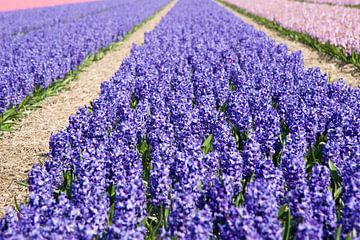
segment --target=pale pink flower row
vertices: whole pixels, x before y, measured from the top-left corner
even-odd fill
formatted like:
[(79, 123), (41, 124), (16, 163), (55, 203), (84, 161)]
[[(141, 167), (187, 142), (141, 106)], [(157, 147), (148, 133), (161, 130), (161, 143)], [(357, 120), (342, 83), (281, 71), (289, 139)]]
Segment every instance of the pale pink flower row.
[(341, 5), (356, 5), (360, 4), (360, 0), (304, 0), (307, 2), (321, 3), (325, 3)]
[(285, 28), (296, 31), (306, 33), (324, 43), (328, 42), (334, 45), (345, 48), (349, 52), (355, 52), (360, 53), (360, 10), (355, 8), (348, 8), (340, 6), (320, 5), (302, 2), (282, 0), (254, 0), (250, 1), (246, 0), (228, 0), (226, 1), (249, 12), (277, 23)]

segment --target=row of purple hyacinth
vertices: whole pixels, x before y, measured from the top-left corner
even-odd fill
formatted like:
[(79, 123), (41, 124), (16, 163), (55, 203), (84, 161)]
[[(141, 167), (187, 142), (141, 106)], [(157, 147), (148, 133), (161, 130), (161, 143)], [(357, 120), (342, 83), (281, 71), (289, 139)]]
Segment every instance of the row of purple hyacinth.
[(211, 1), (205, 0), (180, 0), (155, 29), (146, 35), (144, 46), (133, 47), (131, 56), (126, 59), (110, 82), (103, 83), (100, 96), (90, 107), (81, 109), (72, 117), (68, 128), (52, 136), (50, 143), (50, 161), (34, 167), (29, 175), (30, 195), (28, 202), (20, 207), (20, 213), (9, 212), (0, 222), (0, 238), (20, 237), (42, 239), (92, 239), (99, 237), (106, 239), (156, 239), (279, 239), (282, 235), (297, 239), (317, 239), (332, 238), (338, 230), (342, 237), (350, 236), (358, 237), (359, 227), (360, 152), (359, 145), (360, 113), (359, 88), (353, 89), (340, 82), (330, 84), (318, 69), (305, 69), (300, 52), (289, 54), (285, 45), (277, 45), (263, 33), (257, 31)]
[[(75, 70), (80, 63), (91, 53), (96, 53), (99, 49), (107, 46), (113, 42), (121, 39), (130, 30), (135, 26), (153, 14), (165, 4), (168, 0), (154, 1), (147, 1), (143, 0), (134, 2), (129, 0), (113, 1), (112, 0), (99, 3), (103, 10), (94, 15), (94, 10), (91, 4), (83, 6), (76, 11), (70, 11), (70, 16), (66, 15), (67, 20), (47, 27), (42, 27), (28, 32), (24, 35), (10, 36), (4, 37), (0, 44), (0, 114), (12, 106), (19, 104), (25, 97), (33, 92), (36, 86), (44, 88), (57, 79), (62, 78), (71, 70)], [(45, 19), (49, 17), (49, 21), (53, 21), (53, 17), (46, 15)], [(49, 8), (49, 13), (53, 12), (53, 8)], [(81, 17), (81, 12), (88, 13)], [(84, 8), (90, 8), (86, 12)]]
[(3, 42), (7, 38), (12, 38), (18, 35), (23, 35), (31, 31), (51, 27), (55, 25), (58, 25), (73, 21), (93, 14), (97, 14), (118, 6), (130, 1), (112, 1), (108, 2), (100, 1), (95, 2), (82, 3), (74, 4), (70, 4), (53, 7), (38, 8), (14, 11), (6, 12), (0, 12), (0, 38)]

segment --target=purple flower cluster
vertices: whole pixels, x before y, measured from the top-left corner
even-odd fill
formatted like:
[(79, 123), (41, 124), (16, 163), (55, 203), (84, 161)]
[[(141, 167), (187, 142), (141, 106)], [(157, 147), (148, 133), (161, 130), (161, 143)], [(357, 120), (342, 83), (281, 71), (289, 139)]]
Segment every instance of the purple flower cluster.
[(293, 239), (331, 239), (341, 227), (341, 237), (359, 237), (360, 170), (359, 165), (360, 93), (359, 88), (353, 89), (340, 82), (330, 84), (318, 69), (305, 69), (300, 52), (289, 54), (285, 45), (277, 45), (263, 33), (255, 30), (215, 3), (207, 0), (180, 0), (154, 30), (146, 35), (144, 45), (133, 47), (131, 56), (125, 60), (111, 81), (102, 84), (100, 97), (89, 107), (82, 108), (72, 117), (68, 128), (52, 136), (50, 143), (50, 160), (43, 165), (34, 166), (29, 176), (30, 192), (29, 202), (20, 206), (21, 214), (9, 211), (0, 222), (0, 239), (16, 237), (43, 239), (69, 238), (141, 239), (146, 238), (175, 239), (279, 239), (283, 236), (289, 236)]
[(57, 79), (62, 78), (70, 71), (76, 69), (86, 56), (97, 51), (122, 38), (130, 29), (144, 20), (165, 4), (167, 0), (155, 1), (143, 1), (136, 2), (125, 0), (117, 1), (112, 0), (95, 3), (79, 4), (79, 7), (70, 7), (48, 8), (0, 14), (0, 28), (2, 33), (0, 40), (0, 114), (10, 107), (18, 104), (37, 87), (44, 88)]

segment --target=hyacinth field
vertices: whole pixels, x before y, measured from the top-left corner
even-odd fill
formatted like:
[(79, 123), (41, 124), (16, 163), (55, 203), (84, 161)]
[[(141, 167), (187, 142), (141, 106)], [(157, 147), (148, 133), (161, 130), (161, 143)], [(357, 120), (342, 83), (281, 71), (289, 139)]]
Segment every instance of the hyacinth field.
[(17, 105), (28, 95), (39, 89), (46, 87), (59, 78), (64, 78), (69, 71), (76, 69), (81, 62), (85, 60), (88, 55), (104, 48), (114, 41), (120, 40), (135, 25), (143, 21), (167, 2), (166, 0), (150, 1), (143, 0), (134, 2), (130, 0), (110, 0), (105, 2), (85, 3), (76, 8), (70, 7), (51, 8), (46, 11), (37, 9), (27, 12), (8, 12), (0, 16), (0, 50), (0, 113), (4, 112), (13, 105)]
[[(328, 76), (317, 68), (305, 68), (301, 51), (289, 52), (286, 45), (276, 43), (262, 32), (256, 30), (216, 2), (208, 0), (178, 0), (175, 5), (153, 30), (145, 34), (145, 44), (133, 46), (130, 56), (126, 58), (110, 81), (103, 82), (99, 97), (70, 117), (67, 128), (51, 135), (49, 159), (33, 166), (28, 176), (29, 197), (26, 201), (18, 204), (15, 210), (9, 209), (0, 221), (0, 239), (285, 239), (360, 239), (360, 87), (352, 88), (342, 81), (328, 82)], [(0, 67), (1, 101), (0, 109), (4, 111), (12, 105), (17, 104), (37, 87), (45, 87), (79, 65), (88, 55), (123, 37), (131, 28), (156, 12), (170, 1), (133, 1), (123, 0), (82, 4), (76, 9), (64, 6), (43, 11), (36, 10), (39, 17), (34, 20), (29, 12), (11, 12), (0, 15), (1, 43)], [(347, 27), (325, 25), (314, 19), (309, 29), (316, 31), (315, 37), (351, 51), (359, 51), (359, 31), (351, 32), (345, 27), (356, 28), (359, 14), (352, 17), (346, 13), (357, 9), (340, 7), (334, 21), (345, 22)], [(254, 1), (228, 0), (234, 4), (263, 17), (271, 16), (277, 12), (284, 17), (284, 26), (291, 28), (299, 18), (285, 14), (292, 14), (282, 2), (289, 4), (304, 4), (288, 1), (274, 0), (274, 11), (260, 0)], [(324, 9), (334, 6), (318, 5), (317, 10), (328, 16)], [(267, 6), (267, 16), (260, 12), (262, 7)]]

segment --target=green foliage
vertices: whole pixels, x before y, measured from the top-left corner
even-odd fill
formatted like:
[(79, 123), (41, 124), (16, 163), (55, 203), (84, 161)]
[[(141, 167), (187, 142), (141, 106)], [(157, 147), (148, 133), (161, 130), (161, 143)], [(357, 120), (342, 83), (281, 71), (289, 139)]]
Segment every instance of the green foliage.
[(284, 120), (281, 120), (281, 131), (279, 137), (279, 139), (277, 145), (274, 155), (272, 156), (272, 160), (274, 164), (274, 166), (278, 167), (281, 163), (281, 158), (284, 146), (285, 146), (286, 139), (290, 132), (290, 130), (288, 126), (286, 124)]
[(312, 167), (316, 164), (323, 164), (324, 166), (324, 161), (322, 155), (323, 150), (323, 146), (325, 145), (327, 140), (326, 137), (326, 133), (320, 135), (316, 138), (316, 142), (311, 147), (308, 151), (305, 157), (306, 163), (306, 171), (307, 173), (311, 173), (311, 171)]
[(359, 239), (357, 238), (358, 236), (357, 232), (355, 228), (353, 228), (353, 230), (347, 235), (346, 240)]
[(192, 100), (192, 108), (194, 109), (196, 105), (196, 97), (194, 96)]
[(147, 212), (148, 212), (148, 216), (143, 220), (143, 224), (147, 229), (148, 230), (145, 238), (147, 240), (153, 240), (158, 239), (157, 236), (159, 235), (159, 231), (160, 229), (164, 229), (167, 227), (168, 217), (170, 213), (170, 208), (163, 206), (156, 207), (152, 205), (148, 205)]
[[(150, 178), (150, 172), (152, 168), (151, 159), (151, 151), (150, 146), (147, 142), (146, 137), (145, 135), (142, 139), (140, 139), (137, 145), (137, 149), (139, 152), (141, 156), (142, 160), (142, 165), (143, 169), (142, 174), (143, 181), (145, 185), (146, 189), (148, 189), (148, 185)], [(149, 197), (149, 195), (147, 192), (147, 197)]]
[(27, 182), (23, 181), (21, 181), (17, 182), (18, 185), (23, 187), (28, 188), (29, 187), (29, 183), (26, 181)]
[(290, 239), (291, 228), (291, 224), (292, 218), (290, 210), (286, 204), (280, 207), (278, 214), (278, 218), (281, 223), (283, 227), (283, 240), (287, 240)]
[(278, 103), (275, 101), (274, 97), (271, 97), (271, 104), (273, 108), (277, 111), (278, 111)]
[(19, 204), (16, 198), (17, 197), (14, 197), (15, 209), (15, 211), (21, 214), (21, 209)]
[[(147, 207), (147, 216), (143, 219), (142, 223), (147, 229), (147, 234), (145, 239), (155, 239), (158, 235), (160, 228), (165, 228), (167, 224), (167, 221), (170, 209), (163, 206), (157, 207), (151, 204), (150, 200), (151, 196), (149, 190), (150, 172), (152, 168), (151, 159), (151, 149), (149, 144), (147, 142), (145, 135), (142, 139), (140, 139), (137, 145), (137, 149), (141, 155), (142, 161), (142, 168), (143, 166), (142, 176), (146, 191)], [(171, 199), (170, 195), (168, 199)]]
[(285, 146), (285, 142), (288, 135), (289, 135), (290, 131), (289, 127), (287, 125), (284, 120), (281, 120), (281, 133), (279, 138), (280, 142), (283, 145), (281, 146)]
[(250, 180), (250, 178), (245, 178), (241, 180), (242, 186), (242, 190), (238, 195), (233, 198), (233, 203), (236, 207), (240, 207), (239, 206), (244, 204), (245, 200), (245, 197), (246, 187)]
[(341, 224), (336, 228), (335, 233), (335, 240), (341, 240), (341, 234), (342, 228), (342, 224)]
[(331, 177), (329, 189), (332, 193), (336, 208), (337, 214), (337, 218), (340, 219), (342, 211), (342, 209), (344, 206), (344, 204), (341, 198), (342, 192), (342, 180), (334, 163), (330, 160), (329, 159), (328, 166), (330, 170), (330, 175)]
[(235, 91), (235, 85), (231, 84), (229, 86), (229, 90), (231, 91)]
[(134, 95), (136, 94), (132, 94), (131, 97), (130, 107), (131, 109), (135, 109), (137, 106), (139, 102), (139, 99)]
[(63, 170), (62, 173), (62, 183), (54, 192), (54, 196), (57, 200), (61, 193), (65, 193), (68, 199), (72, 200), (72, 184), (76, 179), (73, 169), (69, 169), (71, 170)]
[(108, 225), (111, 225), (113, 223), (114, 211), (115, 207), (116, 193), (115, 187), (112, 182), (109, 187), (107, 189), (106, 194), (109, 194), (110, 202), (110, 206), (108, 214)]
[(219, 111), (225, 113), (226, 116), (227, 101), (226, 103), (226, 100), (223, 104), (217, 103), (217, 111)]
[(242, 132), (237, 128), (233, 125), (231, 130), (234, 137), (235, 137), (236, 145), (237, 143), (237, 148), (241, 154), (243, 152), (244, 144), (244, 143), (248, 137), (249, 132), (248, 131)]
[(229, 90), (231, 91), (235, 91), (235, 85), (233, 83), (233, 79), (230, 78), (229, 81)]
[(205, 155), (212, 151), (213, 149), (213, 135), (211, 134), (203, 141), (202, 146), (202, 151), (204, 155)]
[(346, 5), (347, 7), (356, 8), (360, 9), (360, 4), (356, 5)]

